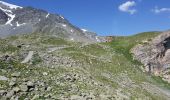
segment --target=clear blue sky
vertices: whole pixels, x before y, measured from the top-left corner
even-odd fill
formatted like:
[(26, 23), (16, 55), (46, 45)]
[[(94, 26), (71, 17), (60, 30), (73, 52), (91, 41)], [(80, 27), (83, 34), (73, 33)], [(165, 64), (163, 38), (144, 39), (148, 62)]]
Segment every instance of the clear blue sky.
[(147, 31), (153, 31), (166, 30), (170, 29), (170, 0), (118, 0), (1, 0), (3, 1), (14, 4), (22, 6), (30, 6), (46, 10), (52, 13), (57, 13), (62, 15), (66, 18), (73, 24), (81, 28), (84, 28), (88, 30), (96, 32), (100, 35), (129, 35)]

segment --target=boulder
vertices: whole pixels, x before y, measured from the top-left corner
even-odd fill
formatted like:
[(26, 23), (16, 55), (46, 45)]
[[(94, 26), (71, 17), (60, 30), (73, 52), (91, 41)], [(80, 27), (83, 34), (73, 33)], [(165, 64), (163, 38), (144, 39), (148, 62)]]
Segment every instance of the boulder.
[(8, 79), (8, 78), (4, 76), (0, 76), (0, 81), (7, 81)]
[(16, 73), (12, 73), (11, 76), (14, 77), (19, 77), (20, 76), (20, 72), (14, 72)]

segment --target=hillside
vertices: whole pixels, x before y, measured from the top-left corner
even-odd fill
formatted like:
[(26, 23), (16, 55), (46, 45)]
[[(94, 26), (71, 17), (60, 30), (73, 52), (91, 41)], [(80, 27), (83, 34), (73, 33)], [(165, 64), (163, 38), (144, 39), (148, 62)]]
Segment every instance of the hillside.
[[(168, 65), (170, 60), (169, 57), (169, 43), (170, 31), (164, 32), (149, 32), (141, 33), (131, 36), (99, 36), (94, 32), (90, 32), (84, 29), (79, 28), (70, 23), (68, 20), (59, 14), (52, 14), (40, 9), (29, 7), (22, 7), (0, 1), (0, 100), (170, 100), (170, 85), (168, 82), (170, 79), (169, 70), (169, 66), (164, 66), (164, 64)], [(159, 70), (160, 74), (154, 74)], [(166, 76), (161, 73), (166, 72)], [(145, 70), (149, 67), (149, 71)]]
[(63, 100), (68, 99), (77, 100), (90, 99), (95, 100), (130, 99), (128, 100), (137, 99), (169, 100), (167, 99), (170, 98), (169, 84), (163, 81), (158, 77), (153, 76), (147, 73), (142, 72), (141, 68), (143, 65), (138, 62), (133, 60), (129, 50), (135, 45), (141, 42), (146, 39), (150, 39), (158, 35), (158, 32), (152, 32), (148, 33), (142, 33), (137, 35), (126, 37), (118, 37), (114, 38), (113, 42), (109, 43), (105, 43), (87, 44), (69, 41), (62, 39), (53, 37), (49, 37), (37, 34), (30, 34), (15, 36), (13, 36), (0, 40), (0, 47), (1, 45), (0, 53), (1, 57), (0, 70), (0, 98), (17, 98), (21, 100), (26, 98), (34, 100), (47, 99), (54, 100), (59, 99)]

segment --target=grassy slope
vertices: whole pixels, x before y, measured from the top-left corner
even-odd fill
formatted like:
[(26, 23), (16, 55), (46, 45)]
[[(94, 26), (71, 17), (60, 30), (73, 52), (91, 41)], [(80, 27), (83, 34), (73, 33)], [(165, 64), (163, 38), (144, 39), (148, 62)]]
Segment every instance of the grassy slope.
[[(4, 51), (5, 50), (0, 48), (1, 54), (5, 52), (9, 54), (9, 53), (14, 52), (23, 51), (34, 50), (44, 52), (48, 47), (65, 45), (69, 47), (56, 51), (52, 52), (52, 54), (57, 56), (59, 54), (66, 57), (70, 57), (73, 61), (79, 62), (80, 65), (75, 66), (71, 67), (56, 67), (55, 69), (51, 69), (44, 66), (38, 67), (39, 64), (29, 65), (31, 67), (24, 67), (28, 65), (21, 65), (17, 62), (11, 64), (15, 65), (13, 70), (7, 73), (0, 73), (6, 75), (9, 77), (12, 72), (18, 71), (22, 72), (22, 77), (21, 75), (20, 81), (22, 81), (22, 78), (30, 79), (34, 76), (34, 80), (41, 80), (46, 81), (49, 85), (54, 87), (53, 91), (52, 91), (55, 95), (59, 96), (59, 94), (64, 92), (64, 96), (69, 96), (74, 94), (78, 94), (78, 92), (68, 92), (67, 88), (69, 88), (71, 84), (78, 86), (81, 92), (92, 92), (98, 99), (102, 98), (97, 96), (101, 94), (110, 96), (106, 98), (114, 97), (116, 99), (121, 98), (128, 99), (126, 98), (135, 99), (139, 98), (146, 99), (151, 99), (158, 100), (165, 99), (165, 95), (158, 92), (154, 93), (155, 92), (153, 87), (150, 86), (154, 85), (156, 88), (159, 84), (163, 87), (169, 87), (169, 84), (166, 83), (157, 78), (150, 76), (140, 70), (141, 64), (138, 62), (132, 60), (132, 56), (129, 51), (134, 46), (144, 40), (148, 40), (158, 35), (159, 33), (152, 32), (148, 33), (144, 33), (132, 36), (126, 37), (117, 37), (113, 42), (109, 43), (101, 43), (97, 44), (83, 45), (80, 43), (69, 42), (61, 39), (53, 38), (41, 37), (34, 35), (18, 37), (12, 37), (8, 39), (5, 44), (9, 44), (9, 50), (8, 48)], [(56, 85), (55, 81), (49, 78), (53, 77), (56, 78), (61, 78), (61, 76), (65, 74), (70, 74), (75, 73), (83, 77), (85, 81), (77, 81), (72, 83), (63, 80), (64, 86)], [(10, 45), (15, 41), (16, 44), (24, 43), (27, 44), (31, 44), (31, 47), (28, 49), (17, 50), (16, 46)], [(51, 73), (47, 76), (41, 76), (44, 71)], [(6, 69), (5, 65), (2, 61), (1, 65), (3, 66), (2, 69)], [(88, 81), (95, 81), (89, 84)], [(148, 87), (143, 84), (148, 83)], [(4, 85), (8, 83), (6, 83), (0, 83)], [(146, 88), (150, 88), (149, 92)], [(95, 85), (95, 83), (99, 85)], [(28, 96), (32, 97), (31, 95)], [(41, 66), (41, 61), (40, 64)]]

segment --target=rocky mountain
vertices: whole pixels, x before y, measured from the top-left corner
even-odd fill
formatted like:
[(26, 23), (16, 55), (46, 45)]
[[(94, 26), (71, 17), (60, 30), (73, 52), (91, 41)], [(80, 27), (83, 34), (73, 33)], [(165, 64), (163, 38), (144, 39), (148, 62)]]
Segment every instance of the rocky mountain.
[(14, 5), (1, 1), (0, 2), (0, 28), (1, 34), (0, 32), (0, 37), (5, 37), (16, 34), (36, 33), (38, 33), (45, 34), (57, 37), (64, 38), (70, 40), (78, 41), (83, 42), (99, 42), (101, 41), (97, 34), (89, 34), (86, 32), (73, 25), (66, 19), (62, 16), (57, 14), (53, 14), (46, 12), (46, 11), (30, 7), (21, 7)]
[[(138, 34), (131, 36), (107, 36), (107, 42), (100, 42), (105, 41), (105, 37), (100, 37), (95, 34), (84, 29), (80, 29), (72, 25), (64, 18), (60, 15), (50, 14), (48, 12), (30, 7), (21, 7), (10, 4), (4, 2), (0, 2), (0, 36), (3, 38), (0, 38), (0, 100), (170, 100), (170, 85), (167, 81), (168, 77), (164, 82), (165, 77), (160, 73), (163, 72), (169, 75), (168, 68), (169, 70), (169, 42), (170, 32), (147, 32)], [(154, 73), (159, 71), (159, 77), (154, 75)]]

